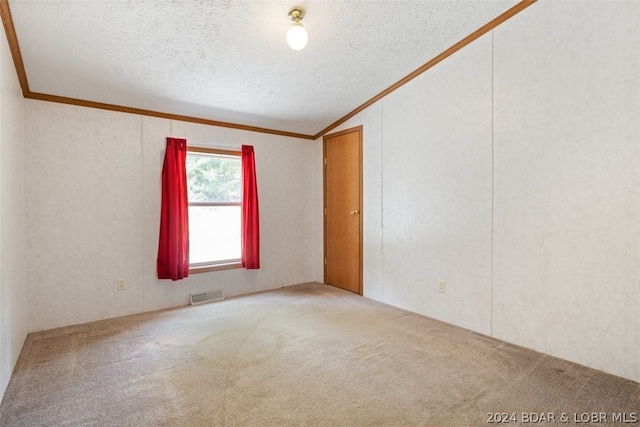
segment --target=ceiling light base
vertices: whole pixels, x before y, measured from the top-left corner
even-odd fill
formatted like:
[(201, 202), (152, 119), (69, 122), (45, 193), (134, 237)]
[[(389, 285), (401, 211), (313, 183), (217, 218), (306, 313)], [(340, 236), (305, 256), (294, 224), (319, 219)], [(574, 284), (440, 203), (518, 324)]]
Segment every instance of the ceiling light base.
[(305, 10), (301, 7), (296, 6), (291, 9), (288, 13), (289, 18), (294, 22), (298, 22), (303, 19), (305, 14)]

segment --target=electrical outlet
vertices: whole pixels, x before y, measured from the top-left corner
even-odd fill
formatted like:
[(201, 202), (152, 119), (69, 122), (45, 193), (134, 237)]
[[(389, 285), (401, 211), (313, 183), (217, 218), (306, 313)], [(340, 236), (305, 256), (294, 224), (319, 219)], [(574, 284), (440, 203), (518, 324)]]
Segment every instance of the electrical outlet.
[(446, 282), (443, 280), (439, 280), (438, 283), (438, 292), (443, 293), (445, 293), (446, 289)]
[(125, 279), (121, 278), (117, 280), (117, 289), (120, 290), (126, 290), (126, 283)]

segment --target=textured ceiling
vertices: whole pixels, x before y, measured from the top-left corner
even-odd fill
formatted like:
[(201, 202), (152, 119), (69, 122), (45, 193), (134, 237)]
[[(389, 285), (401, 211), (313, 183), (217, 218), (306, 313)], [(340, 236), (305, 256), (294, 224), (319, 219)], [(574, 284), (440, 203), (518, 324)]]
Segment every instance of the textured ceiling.
[[(315, 134), (399, 80), (515, 4), (513, 0), (239, 0), (8, 0), (31, 92), (35, 92), (298, 133)], [(285, 39), (290, 23), (286, 12), (296, 4), (307, 9), (302, 22), (309, 34), (308, 46), (300, 52), (287, 47)]]

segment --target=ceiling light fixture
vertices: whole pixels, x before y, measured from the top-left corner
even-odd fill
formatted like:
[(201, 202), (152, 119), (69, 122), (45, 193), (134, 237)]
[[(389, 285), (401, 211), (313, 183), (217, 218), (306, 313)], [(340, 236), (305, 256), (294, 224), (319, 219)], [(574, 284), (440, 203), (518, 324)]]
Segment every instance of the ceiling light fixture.
[(300, 21), (302, 20), (305, 14), (305, 10), (300, 7), (294, 7), (289, 11), (288, 16), (294, 22), (287, 33), (287, 42), (290, 47), (295, 50), (300, 50), (304, 48), (308, 41), (308, 36), (306, 31)]

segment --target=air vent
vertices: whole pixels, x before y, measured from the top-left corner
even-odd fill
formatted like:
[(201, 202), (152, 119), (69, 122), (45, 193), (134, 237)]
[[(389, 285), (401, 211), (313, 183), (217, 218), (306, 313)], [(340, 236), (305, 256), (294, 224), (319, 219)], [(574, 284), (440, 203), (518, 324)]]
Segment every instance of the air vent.
[(224, 299), (224, 294), (222, 290), (213, 291), (195, 294), (189, 294), (189, 301), (190, 305), (196, 305), (210, 302), (219, 301)]

